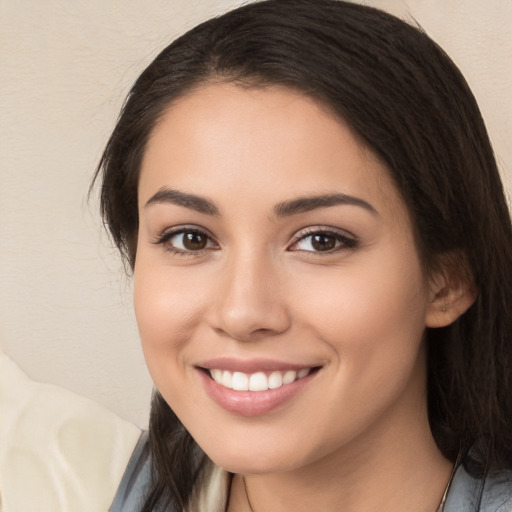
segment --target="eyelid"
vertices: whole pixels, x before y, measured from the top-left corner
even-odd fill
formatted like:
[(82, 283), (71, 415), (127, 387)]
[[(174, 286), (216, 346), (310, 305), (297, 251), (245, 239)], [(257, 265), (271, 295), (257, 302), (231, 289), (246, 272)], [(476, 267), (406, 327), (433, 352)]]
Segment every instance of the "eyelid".
[[(329, 255), (344, 250), (354, 249), (359, 242), (356, 236), (346, 230), (329, 226), (313, 226), (302, 229), (292, 236), (292, 240), (287, 249), (289, 251), (299, 251), (319, 255)], [(156, 236), (152, 243), (155, 245), (162, 245), (166, 251), (183, 256), (198, 256), (210, 251), (220, 249), (219, 244), (213, 235), (205, 228), (195, 225), (181, 225), (165, 229)], [(197, 233), (203, 236), (207, 237), (209, 243), (215, 246), (196, 250), (185, 250), (166, 244), (173, 237), (185, 233)], [(315, 235), (327, 235), (335, 238), (339, 244), (332, 249), (324, 251), (320, 251), (300, 249), (293, 249), (293, 246), (305, 239)]]
[[(353, 234), (345, 230), (328, 226), (315, 226), (313, 227), (308, 227), (298, 232), (293, 236), (292, 243), (289, 245), (288, 250), (295, 251), (294, 250), (317, 255), (329, 255), (344, 250), (355, 249), (359, 243), (358, 238)], [(329, 251), (310, 251), (298, 249), (290, 249), (295, 245), (302, 240), (315, 235), (323, 235), (327, 234), (334, 237), (342, 243)]]
[[(211, 235), (207, 229), (194, 225), (182, 225), (180, 226), (175, 226), (170, 228), (166, 228), (156, 236), (152, 243), (155, 245), (162, 245), (166, 251), (183, 256), (196, 256), (204, 254), (204, 253), (218, 248), (218, 243), (215, 238)], [(213, 243), (216, 247), (209, 247), (195, 251), (191, 250), (183, 250), (166, 244), (172, 237), (184, 233), (197, 233), (207, 237), (208, 240)]]

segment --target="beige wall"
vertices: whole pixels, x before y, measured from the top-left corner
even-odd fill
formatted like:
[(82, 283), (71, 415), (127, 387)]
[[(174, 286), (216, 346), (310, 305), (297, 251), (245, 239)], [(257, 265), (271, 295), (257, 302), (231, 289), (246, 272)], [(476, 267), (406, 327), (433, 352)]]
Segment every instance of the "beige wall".
[[(45, 0), (0, 0), (0, 59), (0, 245), (0, 345), (34, 379), (61, 385), (105, 404), (114, 411), (144, 427), (146, 423), (151, 383), (144, 365), (132, 312), (130, 284), (100, 227), (94, 201), (87, 205), (86, 195), (90, 177), (130, 84), (154, 55), (174, 37), (203, 19), (239, 4), (234, 0)], [(511, 0), (375, 0), (366, 2), (406, 17), (412, 15), (447, 51), (462, 68), (482, 108), (508, 190), (512, 191), (512, 70)]]

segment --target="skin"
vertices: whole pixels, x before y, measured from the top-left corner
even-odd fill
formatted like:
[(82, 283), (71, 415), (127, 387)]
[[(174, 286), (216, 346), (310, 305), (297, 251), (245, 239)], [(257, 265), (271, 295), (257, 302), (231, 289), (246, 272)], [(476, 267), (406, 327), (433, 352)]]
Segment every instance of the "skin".
[[(241, 475), (245, 476), (252, 510), (394, 511), (436, 511), (453, 466), (438, 451), (429, 429), (426, 405), (426, 357), (423, 336), (425, 327), (447, 325), (469, 306), (472, 300), (464, 285), (442, 276), (425, 276), (414, 243), (410, 217), (383, 164), (358, 139), (346, 125), (312, 100), (284, 88), (248, 89), (229, 84), (212, 84), (203, 86), (171, 105), (151, 134), (142, 165), (139, 186), (140, 223), (134, 279), (135, 310), (147, 363), (155, 384), (194, 438), (215, 463), (235, 474), (228, 511), (250, 510)], [(228, 356), (237, 360), (268, 359), (321, 368), (289, 401), (267, 413), (249, 417), (224, 410), (207, 394), (198, 365), (208, 359)], [(358, 200), (283, 216), (276, 215), (275, 205), (307, 196), (338, 193)], [(164, 188), (208, 199), (218, 212), (201, 211), (155, 195)], [(180, 228), (201, 230), (208, 241), (203, 250), (186, 250), (182, 235), (161, 237)], [(328, 230), (327, 241), (336, 243), (332, 251), (315, 251), (310, 234)]]

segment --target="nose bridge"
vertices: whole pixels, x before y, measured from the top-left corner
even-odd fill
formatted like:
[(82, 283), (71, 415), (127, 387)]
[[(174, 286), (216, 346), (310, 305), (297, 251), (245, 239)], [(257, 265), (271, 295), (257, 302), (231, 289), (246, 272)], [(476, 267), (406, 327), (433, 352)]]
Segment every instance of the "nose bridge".
[(214, 308), (215, 327), (223, 331), (232, 337), (242, 341), (251, 339), (257, 335), (274, 335), (285, 331), (289, 325), (289, 321), (286, 305), (282, 295), (281, 282), (278, 264), (264, 249), (256, 250), (250, 248), (240, 249), (233, 251), (226, 259), (220, 278), (220, 287)]

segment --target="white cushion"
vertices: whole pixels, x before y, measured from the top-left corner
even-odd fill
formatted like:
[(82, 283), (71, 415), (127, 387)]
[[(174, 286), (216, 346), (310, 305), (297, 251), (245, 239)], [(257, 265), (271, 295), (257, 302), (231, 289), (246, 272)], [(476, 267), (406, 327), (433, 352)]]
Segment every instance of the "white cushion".
[(5, 512), (106, 512), (112, 501), (128, 461), (140, 434), (139, 429), (93, 401), (54, 385), (38, 383), (29, 379), (12, 360), (0, 351), (0, 494), (1, 498), (0, 511)]

